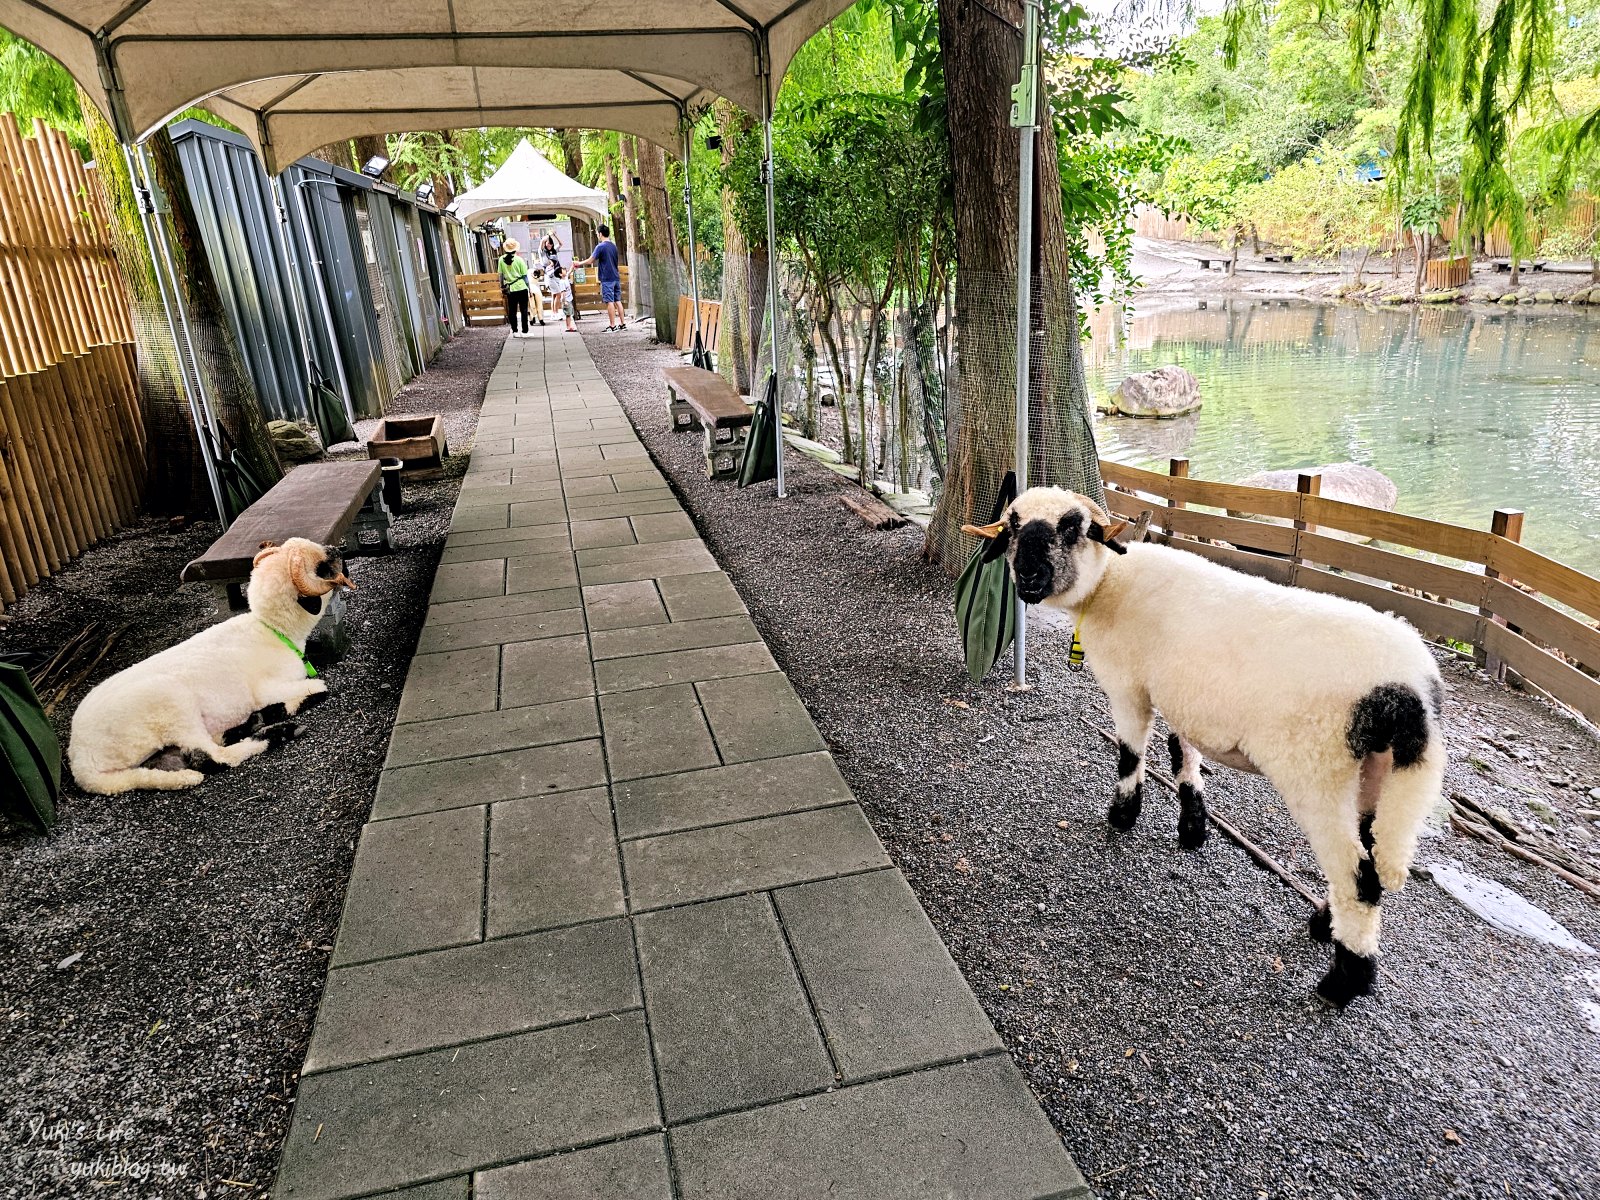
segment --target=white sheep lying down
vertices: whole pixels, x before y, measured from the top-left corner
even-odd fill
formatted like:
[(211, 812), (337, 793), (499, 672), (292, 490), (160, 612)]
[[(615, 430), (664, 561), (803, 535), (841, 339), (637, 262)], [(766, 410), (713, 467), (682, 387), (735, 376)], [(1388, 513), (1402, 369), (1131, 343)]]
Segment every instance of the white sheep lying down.
[(1383, 891), (1404, 886), (1424, 820), (1439, 802), (1446, 757), (1440, 715), (1444, 687), (1435, 661), (1417, 632), (1403, 620), (1348, 600), (1279, 585), (1167, 546), (1115, 542), (1120, 530), (1092, 500), (1064, 489), (1033, 487), (1017, 498), (995, 524), (967, 531), (989, 538), (988, 558), (1006, 555), (1023, 601), (1066, 610), (1076, 622), (1086, 661), (1109, 697), (1119, 742), (1119, 781), (1108, 819), (1117, 829), (1131, 829), (1140, 812), (1146, 747), (1157, 710), (1174, 732), (1169, 744), (1179, 787), (1179, 839), (1184, 848), (1198, 849), (1207, 832), (1200, 757), (1267, 776), (1304, 832), (1329, 883), (1329, 906), (1312, 918), (1312, 936), (1336, 942), (1334, 962), (1316, 990), (1338, 1008), (1373, 990)]
[(74, 779), (88, 793), (113, 794), (139, 789), (179, 790), (199, 785), (206, 775), (239, 764), (296, 734), (294, 715), (326, 695), (326, 686), (304, 659), (305, 644), (338, 586), (353, 588), (336, 551), (296, 537), (279, 546), (267, 543), (255, 557), (247, 591), (248, 612), (232, 617), (101, 682), (84, 698), (74, 715), (68, 755)]

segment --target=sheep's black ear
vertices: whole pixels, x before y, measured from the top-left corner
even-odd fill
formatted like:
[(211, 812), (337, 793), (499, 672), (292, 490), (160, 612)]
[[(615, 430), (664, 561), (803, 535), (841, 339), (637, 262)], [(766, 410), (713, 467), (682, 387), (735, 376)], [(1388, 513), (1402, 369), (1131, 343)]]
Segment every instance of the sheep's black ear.
[(1117, 534), (1121, 533), (1126, 527), (1126, 522), (1120, 522), (1109, 532), (1097, 522), (1091, 522), (1089, 526), (1088, 535), (1090, 539), (1100, 543), (1113, 552), (1119, 554), (1126, 554), (1126, 547), (1114, 540)]
[(989, 540), (984, 548), (982, 561), (986, 563), (992, 562), (1000, 558), (1005, 554), (1011, 538), (1011, 530), (1008, 523), (993, 538)]

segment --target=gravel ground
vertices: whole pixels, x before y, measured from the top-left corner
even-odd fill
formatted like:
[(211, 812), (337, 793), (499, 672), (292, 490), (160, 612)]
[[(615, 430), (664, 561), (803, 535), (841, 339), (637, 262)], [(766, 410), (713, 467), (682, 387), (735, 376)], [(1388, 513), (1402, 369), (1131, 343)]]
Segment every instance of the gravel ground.
[[(349, 561), (359, 591), (350, 598), (351, 651), (324, 671), (332, 695), (307, 718), (296, 742), (188, 792), (95, 797), (66, 786), (60, 824), (49, 838), (0, 829), (0, 1076), (7, 1088), (0, 1114), (0, 1194), (9, 1197), (231, 1197), (264, 1195), (272, 1177), (320, 994), (357, 836), (370, 808), (406, 670), (474, 433), (487, 376), (498, 357), (505, 330), (473, 330), (448, 345), (427, 373), (401, 392), (393, 412), (443, 412), (453, 452), (441, 479), (407, 485), (393, 555)], [(64, 743), (72, 711), (88, 686), (214, 622), (222, 615), (202, 585), (175, 586), (181, 566), (217, 537), (214, 522), (172, 532), (164, 521), (147, 521), (95, 548), (16, 606), (0, 633), (0, 651), (52, 651), (85, 622), (132, 623), (111, 652), (52, 714)]]
[[(1141, 825), (1131, 835), (1110, 837), (1103, 813), (1115, 784), (1115, 753), (1084, 723), (1111, 724), (1093, 677), (1068, 674), (1063, 631), (1034, 625), (1032, 692), (1009, 695), (999, 674), (971, 686), (957, 654), (948, 577), (922, 560), (918, 531), (870, 532), (835, 499), (847, 485), (800, 454), (788, 455), (789, 500), (705, 480), (698, 436), (670, 434), (657, 369), (678, 359), (634, 333), (585, 335), (599, 366), (673, 483), (820, 727), (888, 850), (904, 872), (1078, 1163), (1101, 1197), (1381, 1198), (1600, 1197), (1600, 961), (1497, 933), (1423, 878), (1388, 900), (1381, 994), (1334, 1015), (1311, 998), (1329, 955), (1305, 936), (1306, 904), (1217, 834), (1194, 855), (1176, 847), (1176, 801), (1152, 785)], [(1575, 722), (1446, 658), (1452, 763), (1446, 788), (1503, 808), (1598, 862), (1598, 831), (1576, 814), (1600, 779), (1600, 743)], [(1540, 869), (1446, 832), (1424, 842), (1422, 863), (1454, 862), (1520, 891), (1590, 944), (1600, 947), (1600, 906)], [(1209, 784), (1213, 806), (1320, 892), (1310, 851), (1264, 781), (1219, 769)]]

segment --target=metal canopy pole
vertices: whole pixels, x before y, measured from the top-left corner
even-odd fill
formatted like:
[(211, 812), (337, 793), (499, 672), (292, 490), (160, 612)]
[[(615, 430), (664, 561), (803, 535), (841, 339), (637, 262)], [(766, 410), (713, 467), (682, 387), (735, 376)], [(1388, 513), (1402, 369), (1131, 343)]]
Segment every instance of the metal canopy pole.
[(698, 341), (702, 334), (700, 303), (700, 291), (694, 225), (694, 214), (692, 196), (692, 161), (693, 129), (688, 115), (686, 111), (682, 112), (684, 165), (685, 175), (684, 196), (688, 234), (693, 314), (693, 328)]
[(300, 219), (299, 223), (306, 246), (307, 261), (311, 265), (314, 289), (333, 357), (340, 397), (345, 407), (347, 418), (353, 423), (357, 419), (337, 331), (327, 299), (327, 288), (324, 263), (318, 252), (316, 242), (312, 235), (310, 216), (300, 188), (313, 184), (322, 184), (338, 188), (336, 181), (322, 179), (314, 175), (308, 175), (303, 179), (290, 185)]
[[(1018, 212), (1015, 471), (1018, 495), (1027, 489), (1030, 445), (1029, 411), (1031, 359), (1034, 180), (1039, 107), (1039, 0), (1025, 0), (1024, 44), (1021, 79), (1013, 90), (1012, 125), (1020, 129), (1020, 158)], [(1027, 688), (1027, 606), (1019, 596), (1015, 599), (1016, 609), (1014, 647), (1014, 687), (1019, 690)]]
[[(131, 186), (134, 190), (147, 252), (150, 259), (176, 361), (180, 382), (195, 430), (207, 479), (221, 526), (226, 529), (229, 523), (214, 459), (207, 445), (207, 428), (200, 411), (197, 384), (190, 378), (190, 365), (186, 363), (178, 338), (178, 330), (168, 292), (169, 283), (176, 293), (177, 279), (168, 279), (162, 256), (156, 252), (156, 241), (151, 228), (153, 219), (158, 216), (154, 191), (136, 165), (136, 158), (142, 160), (126, 142), (121, 144)], [(197, 361), (193, 366), (197, 374), (199, 369)]]
[(771, 348), (771, 383), (775, 402), (774, 427), (776, 470), (776, 496), (786, 498), (783, 450), (784, 446), (781, 397), (780, 342), (778, 330), (778, 251), (775, 214), (775, 183), (773, 141), (773, 101), (770, 51), (767, 36), (764, 31), (761, 37), (762, 109), (764, 152), (763, 172), (765, 191), (768, 260), (769, 316)]

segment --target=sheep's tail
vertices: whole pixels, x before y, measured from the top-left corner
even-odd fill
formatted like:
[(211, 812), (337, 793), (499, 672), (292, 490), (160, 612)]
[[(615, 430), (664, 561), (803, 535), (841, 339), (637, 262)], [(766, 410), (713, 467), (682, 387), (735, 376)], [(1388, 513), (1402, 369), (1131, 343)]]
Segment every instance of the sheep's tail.
[(1351, 753), (1361, 761), (1386, 752), (1392, 753), (1392, 768), (1382, 772), (1369, 822), (1363, 818), (1362, 839), (1374, 862), (1383, 890), (1397, 890), (1403, 886), (1414, 858), (1421, 827), (1441, 801), (1446, 756), (1441, 717), (1442, 685), (1436, 676), (1427, 681), (1422, 691), (1406, 684), (1386, 684), (1370, 690), (1353, 708), (1347, 739)]
[(194, 787), (203, 782), (205, 777), (200, 771), (191, 769), (165, 770), (143, 767), (104, 770), (78, 756), (69, 753), (73, 777), (81, 789), (92, 794), (113, 795), (138, 790), (181, 790)]

